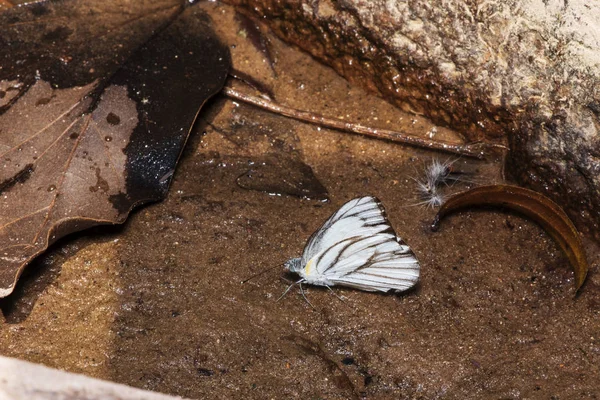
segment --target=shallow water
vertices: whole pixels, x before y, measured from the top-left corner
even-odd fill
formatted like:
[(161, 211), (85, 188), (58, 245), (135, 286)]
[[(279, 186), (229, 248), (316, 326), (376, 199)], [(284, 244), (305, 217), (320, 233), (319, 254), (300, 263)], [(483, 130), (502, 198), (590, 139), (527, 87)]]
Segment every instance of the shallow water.
[[(594, 265), (578, 298), (573, 298), (573, 275), (565, 256), (540, 227), (516, 215), (492, 209), (457, 213), (443, 222), (439, 233), (428, 230), (435, 211), (417, 205), (415, 178), (434, 157), (444, 160), (449, 156), (302, 124), (218, 96), (202, 112), (177, 170), (167, 200), (137, 210), (123, 227), (100, 228), (64, 239), (30, 267), (14, 296), (0, 303), (7, 322), (0, 326), (0, 346), (2, 354), (139, 387), (194, 398), (316, 398), (339, 399), (366, 397), (379, 399), (590, 398), (597, 394), (600, 359), (599, 287)], [(335, 288), (342, 301), (325, 288), (304, 288), (313, 310), (296, 288), (276, 302), (288, 285), (282, 270), (272, 270), (241, 286), (242, 279), (301, 254), (306, 239), (338, 207), (351, 198), (370, 194), (380, 197), (398, 234), (412, 247), (422, 265), (422, 277), (418, 287), (402, 295), (385, 295)], [(402, 112), (354, 87), (309, 57), (273, 39), (276, 75), (236, 25), (231, 8), (210, 3), (201, 5), (210, 11), (224, 40), (230, 44), (235, 67), (272, 86), (279, 102), (354, 121), (426, 136), (435, 127), (425, 119)], [(455, 166), (474, 172), (469, 181), (445, 189), (449, 194), (474, 184), (500, 182), (500, 163), (459, 159)], [(299, 163), (307, 164), (329, 194), (329, 203), (286, 194), (308, 173)], [(262, 176), (269, 185), (239, 182), (255, 165), (268, 165)], [(438, 127), (434, 137), (458, 140), (457, 133)]]

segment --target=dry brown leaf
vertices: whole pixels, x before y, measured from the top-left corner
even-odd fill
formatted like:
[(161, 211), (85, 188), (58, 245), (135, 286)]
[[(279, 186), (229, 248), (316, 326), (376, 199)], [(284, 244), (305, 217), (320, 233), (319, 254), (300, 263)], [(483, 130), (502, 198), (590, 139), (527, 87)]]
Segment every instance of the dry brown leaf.
[[(134, 205), (161, 199), (166, 193), (178, 159), (200, 106), (221, 88), (229, 68), (228, 50), (212, 34), (205, 14), (192, 7), (171, 23), (184, 8), (180, 1), (161, 1), (120, 2), (62, 1), (15, 8), (0, 14), (0, 26), (7, 27), (0, 34), (0, 149), (2, 164), (0, 177), (0, 298), (10, 294), (24, 266), (50, 244), (66, 234), (100, 224), (122, 223)], [(156, 32), (161, 32), (145, 44), (149, 37)]]

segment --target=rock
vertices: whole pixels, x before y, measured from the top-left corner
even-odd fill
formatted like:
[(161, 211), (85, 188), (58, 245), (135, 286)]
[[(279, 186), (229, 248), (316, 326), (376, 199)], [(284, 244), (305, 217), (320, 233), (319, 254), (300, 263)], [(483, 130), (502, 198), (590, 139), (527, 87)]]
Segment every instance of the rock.
[(577, 224), (588, 233), (594, 233), (600, 222), (600, 192), (598, 131), (600, 119), (600, 5), (582, 0), (471, 1), (327, 0), (226, 0), (261, 18), (278, 36), (304, 49), (352, 82), (364, 86), (405, 110), (428, 116), (436, 123), (454, 128), (470, 140), (483, 140), (509, 144), (511, 149), (506, 168), (520, 183), (543, 192), (565, 207)]
[(102, 399), (123, 400), (185, 400), (180, 397), (175, 397), (133, 388), (123, 385), (91, 378), (82, 375), (70, 373), (15, 359), (0, 356), (0, 398), (8, 400), (66, 400), (73, 399), (98, 400)]

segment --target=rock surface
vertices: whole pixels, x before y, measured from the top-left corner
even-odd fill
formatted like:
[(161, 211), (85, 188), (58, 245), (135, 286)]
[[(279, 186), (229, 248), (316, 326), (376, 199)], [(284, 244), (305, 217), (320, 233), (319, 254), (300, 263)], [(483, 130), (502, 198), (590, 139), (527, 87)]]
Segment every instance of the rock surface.
[(469, 140), (499, 141), (511, 145), (506, 169), (522, 183), (549, 195), (567, 208), (580, 227), (593, 233), (600, 222), (598, 125), (600, 114), (600, 5), (582, 0), (473, 1), (325, 0), (225, 0), (232, 4), (240, 5), (266, 22), (277, 35), (305, 50), (352, 82), (366, 87), (407, 111), (428, 116), (436, 123), (456, 128)]

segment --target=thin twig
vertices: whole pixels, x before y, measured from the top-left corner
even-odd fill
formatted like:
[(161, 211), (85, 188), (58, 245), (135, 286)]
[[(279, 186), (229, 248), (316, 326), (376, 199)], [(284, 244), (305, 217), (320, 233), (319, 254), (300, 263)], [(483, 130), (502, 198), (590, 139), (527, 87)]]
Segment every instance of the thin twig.
[[(327, 117), (317, 114), (289, 107), (255, 96), (241, 92), (233, 88), (227, 86), (223, 88), (223, 93), (229, 97), (258, 107), (263, 109), (299, 120), (339, 130), (410, 145), (423, 148), (451, 153), (473, 158), (482, 159), (486, 158), (486, 153), (484, 149), (486, 145), (482, 143), (470, 144), (459, 144), (436, 140), (430, 140), (396, 131), (369, 127), (362, 125), (350, 123), (340, 119)], [(488, 147), (500, 147), (506, 150), (506, 147), (492, 144)]]
[(242, 71), (238, 70), (234, 68), (231, 68), (229, 74), (231, 77), (240, 81), (252, 88), (261, 93), (261, 97), (270, 100), (274, 100), (275, 96), (271, 88), (270, 88), (265, 84), (256, 79), (250, 75)]

